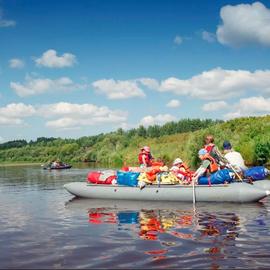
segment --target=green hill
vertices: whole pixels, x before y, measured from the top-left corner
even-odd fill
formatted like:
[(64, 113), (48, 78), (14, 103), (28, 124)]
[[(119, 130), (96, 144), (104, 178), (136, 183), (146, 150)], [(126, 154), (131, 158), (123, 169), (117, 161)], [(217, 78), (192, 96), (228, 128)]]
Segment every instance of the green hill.
[[(197, 155), (198, 150), (203, 146), (203, 138), (208, 134), (212, 134), (215, 138), (216, 145), (221, 149), (224, 140), (230, 140), (234, 148), (241, 153), (248, 164), (263, 164), (270, 161), (270, 114), (269, 116), (240, 118), (224, 122), (220, 121), (198, 120), (182, 120), (176, 123), (168, 123), (161, 127), (157, 126), (153, 126), (146, 129), (142, 127), (128, 131), (118, 130), (119, 131), (76, 139), (46, 138), (38, 138), (36, 142), (14, 141), (0, 145), (0, 162), (45, 162), (58, 158), (65, 162), (77, 162), (94, 160), (103, 165), (108, 166), (122, 166), (124, 162), (129, 165), (137, 165), (137, 157), (140, 146), (149, 145), (155, 158), (160, 158), (169, 163), (177, 157), (180, 157), (192, 166), (196, 166), (198, 162)], [(162, 135), (164, 134), (173, 134), (171, 135)]]

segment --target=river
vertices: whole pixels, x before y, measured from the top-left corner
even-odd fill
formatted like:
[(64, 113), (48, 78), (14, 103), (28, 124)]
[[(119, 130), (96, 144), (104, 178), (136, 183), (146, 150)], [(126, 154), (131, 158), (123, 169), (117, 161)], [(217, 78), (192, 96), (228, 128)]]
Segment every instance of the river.
[(22, 166), (0, 167), (0, 192), (1, 196), (0, 211), (0, 268), (33, 269), (100, 268), (152, 268), (235, 269), (270, 269), (270, 199), (266, 198), (262, 202), (246, 204), (198, 203), (194, 209), (191, 203), (108, 201), (80, 199), (76, 199), (63, 189), (63, 184), (75, 181), (84, 181), (91, 168), (73, 168), (69, 170), (55, 171), (42, 170), (41, 166)]

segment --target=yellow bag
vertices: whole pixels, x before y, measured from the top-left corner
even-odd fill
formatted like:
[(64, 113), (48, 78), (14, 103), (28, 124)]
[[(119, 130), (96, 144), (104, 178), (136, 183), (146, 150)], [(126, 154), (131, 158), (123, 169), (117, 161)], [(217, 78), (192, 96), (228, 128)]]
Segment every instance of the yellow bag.
[[(162, 173), (160, 177), (160, 184), (179, 184), (179, 180), (173, 173), (169, 172), (170, 173)], [(158, 184), (158, 180), (157, 180), (153, 183)]]
[(152, 181), (149, 181), (147, 177), (146, 172), (143, 172), (142, 174), (141, 172), (138, 178), (138, 181), (147, 183), (148, 184), (152, 183)]

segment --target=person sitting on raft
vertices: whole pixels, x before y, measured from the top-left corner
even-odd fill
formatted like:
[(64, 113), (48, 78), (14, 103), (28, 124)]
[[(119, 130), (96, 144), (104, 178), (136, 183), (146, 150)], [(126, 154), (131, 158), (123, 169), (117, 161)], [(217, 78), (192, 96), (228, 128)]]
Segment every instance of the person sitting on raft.
[(154, 158), (153, 157), (151, 154), (150, 147), (148, 146), (144, 146), (141, 150), (138, 156), (138, 158), (139, 164), (141, 168), (150, 167), (152, 166), (152, 162)]
[(180, 158), (176, 158), (173, 163), (173, 165), (170, 169), (171, 172), (179, 179), (183, 181), (183, 183), (189, 184), (191, 180), (191, 173), (189, 168)]
[(239, 173), (244, 173), (242, 172), (248, 169), (243, 158), (241, 154), (233, 149), (231, 143), (228, 141), (224, 141), (223, 146), (223, 151), (225, 159), (226, 159), (231, 166)]
[(219, 167), (215, 159), (208, 153), (206, 149), (200, 149), (198, 153), (198, 155), (200, 159), (202, 162), (200, 166), (193, 175), (192, 180), (197, 182), (197, 181), (200, 176), (208, 176), (213, 173), (219, 170)]

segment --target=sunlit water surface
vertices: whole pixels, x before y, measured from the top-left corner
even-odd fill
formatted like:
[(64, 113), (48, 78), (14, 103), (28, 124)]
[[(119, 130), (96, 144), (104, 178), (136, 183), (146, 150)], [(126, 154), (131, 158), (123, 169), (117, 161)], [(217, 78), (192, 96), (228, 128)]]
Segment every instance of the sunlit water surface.
[(17, 167), (0, 167), (0, 192), (1, 196), (0, 211), (0, 268), (133, 268), (188, 268), (219, 269), (238, 268), (255, 269), (270, 268), (270, 221), (269, 217), (270, 203), (268, 197), (259, 203), (245, 204), (198, 203), (195, 208), (189, 203), (113, 201), (76, 199), (63, 189), (63, 184), (74, 181), (84, 181), (90, 168), (55, 171), (47, 171), (38, 166), (19, 166)]

